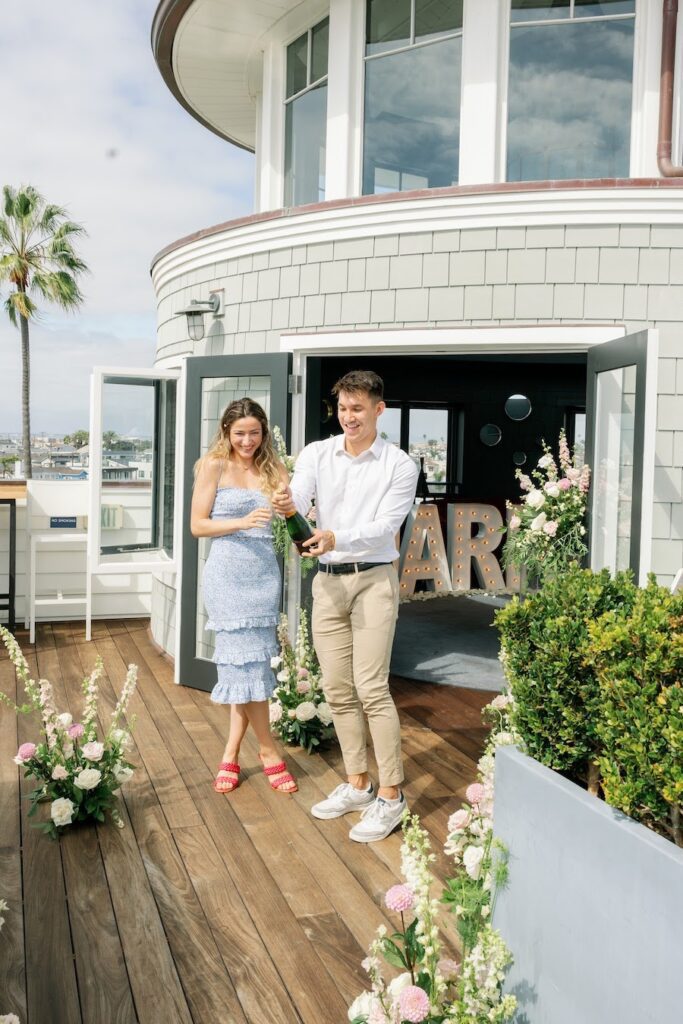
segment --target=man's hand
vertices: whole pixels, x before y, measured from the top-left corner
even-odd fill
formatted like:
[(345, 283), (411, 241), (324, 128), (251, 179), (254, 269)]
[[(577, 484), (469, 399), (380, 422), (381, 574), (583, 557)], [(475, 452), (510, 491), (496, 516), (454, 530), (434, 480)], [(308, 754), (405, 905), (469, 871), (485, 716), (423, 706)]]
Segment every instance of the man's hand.
[(336, 545), (335, 535), (331, 530), (325, 530), (315, 529), (311, 538), (303, 543), (302, 546), (307, 554), (317, 557), (321, 555), (334, 550)]
[(291, 489), (287, 487), (281, 486), (273, 493), (271, 501), (272, 506), (275, 512), (281, 515), (290, 515), (296, 513), (296, 507), (292, 499), (291, 493)]

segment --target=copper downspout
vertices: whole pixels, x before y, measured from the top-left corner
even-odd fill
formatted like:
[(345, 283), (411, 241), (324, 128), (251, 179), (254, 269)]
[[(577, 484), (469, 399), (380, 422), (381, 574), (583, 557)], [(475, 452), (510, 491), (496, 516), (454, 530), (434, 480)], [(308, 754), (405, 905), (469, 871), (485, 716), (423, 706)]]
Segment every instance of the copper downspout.
[(660, 87), (660, 102), (657, 154), (658, 168), (664, 177), (683, 177), (683, 167), (674, 165), (671, 160), (672, 150), (673, 94), (673, 80), (675, 65), (676, 37), (678, 6), (678, 0), (663, 0), (662, 43)]

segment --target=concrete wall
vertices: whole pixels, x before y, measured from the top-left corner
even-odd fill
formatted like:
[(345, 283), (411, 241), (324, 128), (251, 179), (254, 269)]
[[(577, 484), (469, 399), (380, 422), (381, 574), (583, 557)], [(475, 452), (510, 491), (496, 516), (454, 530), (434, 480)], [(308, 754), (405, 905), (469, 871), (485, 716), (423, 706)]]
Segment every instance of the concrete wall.
[(493, 920), (515, 957), (505, 985), (519, 1000), (518, 1024), (665, 1024), (680, 1020), (681, 921), (683, 917), (683, 851), (509, 746), (496, 753), (494, 832), (509, 848), (510, 883), (498, 897)]

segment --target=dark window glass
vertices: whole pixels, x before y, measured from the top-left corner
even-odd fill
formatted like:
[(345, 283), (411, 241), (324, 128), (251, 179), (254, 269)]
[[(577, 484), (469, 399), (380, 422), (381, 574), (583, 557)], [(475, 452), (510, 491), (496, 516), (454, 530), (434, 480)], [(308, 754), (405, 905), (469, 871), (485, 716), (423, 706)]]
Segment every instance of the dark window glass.
[(634, 19), (594, 23), (574, 21), (565, 24), (528, 27), (512, 27), (510, 35), (510, 63), (508, 101), (507, 181), (628, 176), (629, 171)]
[(563, 18), (569, 18), (570, 10), (570, 0), (512, 0), (511, 13), (511, 22), (526, 21), (532, 21)]
[(411, 38), (411, 0), (367, 0), (366, 17), (366, 54), (372, 54), (410, 44)]
[(158, 504), (161, 514), (161, 532), (160, 545), (169, 557), (173, 558), (174, 506), (174, 493), (176, 457), (175, 445), (177, 381), (164, 381), (162, 385), (161, 421), (160, 425), (161, 439), (161, 470), (159, 482), (160, 492)]
[(458, 36), (437, 43), (366, 61), (363, 188), (364, 194), (451, 185), (457, 182), (459, 154), (459, 125), (462, 37)]
[(635, 0), (602, 0), (602, 2), (595, 2), (595, 0), (575, 0), (575, 17), (590, 17), (612, 15), (635, 14)]
[(415, 39), (423, 40), (430, 37), (434, 38), (447, 33), (461, 29), (463, 21), (463, 0), (415, 0)]
[(287, 46), (286, 96), (289, 97), (299, 92), (307, 86), (308, 38), (308, 32)]
[(286, 105), (285, 146), (285, 205), (294, 206), (321, 201), (325, 196), (326, 97), (328, 85), (324, 84), (310, 90)]
[(329, 20), (325, 19), (312, 29), (311, 70), (310, 81), (312, 83), (327, 75), (328, 71)]

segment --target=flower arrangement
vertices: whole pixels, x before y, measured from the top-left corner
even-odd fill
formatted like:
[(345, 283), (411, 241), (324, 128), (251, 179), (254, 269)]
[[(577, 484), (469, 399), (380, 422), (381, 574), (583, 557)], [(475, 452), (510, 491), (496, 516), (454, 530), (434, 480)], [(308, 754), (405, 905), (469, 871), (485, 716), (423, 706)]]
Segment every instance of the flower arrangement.
[[(19, 1019), (14, 1013), (10, 1013), (6, 1014), (0, 1014), (0, 1024), (21, 1024)], [(0, 915), (1, 915), (10, 908), (4, 899), (0, 899)], [(4, 924), (4, 917), (0, 916), (0, 932)]]
[[(348, 1018), (354, 1024), (501, 1024), (512, 1019), (516, 1009), (516, 997), (502, 994), (502, 984), (512, 957), (501, 937), (489, 923), (496, 891), (507, 880), (506, 851), (492, 836), (493, 768), (496, 745), (516, 742), (509, 723), (510, 696), (500, 694), (486, 710), (497, 728), (480, 762), (477, 781), (467, 788), (467, 805), (454, 813), (449, 820), (449, 834), (445, 850), (454, 857), (458, 872), (455, 878), (448, 880), (440, 901), (432, 897), (434, 880), (429, 866), (435, 859), (426, 833), (415, 816), (407, 816), (403, 825), (402, 868), (405, 884), (392, 886), (385, 895), (386, 908), (400, 916), (401, 928), (389, 936), (382, 925), (363, 965), (370, 977), (371, 989), (360, 994), (349, 1009)], [(442, 954), (438, 919), (440, 903), (454, 908), (463, 945), (463, 956), (460, 965)], [(387, 983), (383, 975), (381, 958), (403, 972)], [(405, 925), (409, 912), (413, 921)]]
[[(288, 532), (285, 519), (279, 516), (275, 516), (273, 522), (273, 536), (275, 549), (282, 557), (286, 563), (293, 545)], [(272, 429), (274, 443), (277, 454), (291, 478), (295, 465), (296, 459), (288, 453), (280, 428), (276, 425)], [(305, 577), (317, 564), (318, 558), (302, 556), (299, 560), (300, 573)], [(311, 508), (306, 516), (314, 527), (315, 525), (315, 509)]]
[(548, 445), (544, 444), (544, 453), (530, 476), (518, 469), (515, 474), (524, 493), (521, 506), (507, 505), (511, 512), (503, 554), (503, 562), (506, 567), (515, 565), (524, 567), (529, 577), (542, 579), (546, 574), (557, 574), (573, 562), (580, 561), (587, 551), (585, 540), (586, 529), (584, 525), (587, 495), (590, 484), (590, 468), (585, 464), (578, 466), (576, 456), (570, 453), (564, 430), (559, 435), (559, 467)]
[(34, 814), (41, 802), (50, 801), (50, 818), (37, 826), (55, 838), (72, 823), (89, 820), (104, 821), (107, 811), (120, 828), (123, 824), (115, 805), (117, 790), (133, 775), (133, 767), (124, 756), (130, 741), (129, 728), (121, 724), (136, 687), (137, 667), (129, 666), (123, 689), (111, 716), (108, 729), (102, 740), (98, 739), (98, 715), (99, 683), (103, 670), (102, 660), (98, 657), (94, 670), (83, 682), (84, 706), (80, 722), (74, 722), (70, 713), (57, 713), (52, 686), (45, 678), (36, 683), (30, 676), (28, 665), (15, 638), (4, 627), (0, 627), (0, 634), (25, 691), (29, 703), (19, 706), (0, 690), (0, 699), (19, 713), (39, 712), (43, 725), (44, 742), (23, 742), (13, 760), (25, 770), (25, 777), (34, 779), (39, 783), (30, 795), (31, 805), (29, 815)]
[(331, 711), (320, 685), (321, 670), (311, 640), (307, 612), (301, 608), (295, 646), (290, 643), (287, 616), (281, 615), (278, 631), (280, 654), (271, 660), (271, 667), (277, 671), (278, 686), (270, 705), (270, 719), (272, 729), (284, 743), (302, 746), (309, 754), (322, 743), (335, 735)]

